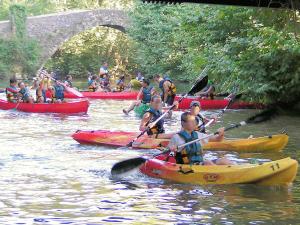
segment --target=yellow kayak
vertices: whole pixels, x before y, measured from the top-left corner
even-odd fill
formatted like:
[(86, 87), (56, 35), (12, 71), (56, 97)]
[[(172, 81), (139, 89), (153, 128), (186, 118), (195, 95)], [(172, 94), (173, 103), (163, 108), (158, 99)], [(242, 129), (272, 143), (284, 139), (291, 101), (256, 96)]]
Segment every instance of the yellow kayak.
[(241, 152), (239, 153), (246, 152), (256, 152), (277, 151), (281, 151), (287, 144), (289, 139), (288, 135), (284, 134), (279, 134), (277, 135), (276, 135), (261, 137), (245, 139), (241, 139), (225, 140), (221, 142), (210, 142), (202, 147), (206, 150), (227, 150)]
[(210, 184), (248, 184), (250, 183), (262, 185), (288, 185), (292, 183), (296, 177), (298, 166), (298, 162), (295, 160), (288, 157), (283, 159), (259, 164), (225, 165), (215, 165), (211, 166), (195, 165), (187, 165), (177, 164), (170, 162), (163, 161), (158, 158), (150, 159), (139, 168), (141, 172), (147, 175), (155, 178), (159, 178), (181, 183), (189, 183), (205, 185)]

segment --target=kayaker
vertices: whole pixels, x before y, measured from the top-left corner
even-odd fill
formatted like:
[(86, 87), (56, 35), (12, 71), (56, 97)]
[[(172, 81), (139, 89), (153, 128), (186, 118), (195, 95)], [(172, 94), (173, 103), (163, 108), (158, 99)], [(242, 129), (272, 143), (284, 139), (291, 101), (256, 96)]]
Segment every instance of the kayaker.
[(149, 104), (151, 100), (151, 98), (155, 92), (155, 89), (150, 85), (150, 81), (148, 79), (144, 79), (142, 82), (142, 87), (139, 92), (137, 98), (137, 100), (131, 104), (127, 110), (125, 109), (123, 109), (123, 111), (127, 116), (135, 107), (139, 107), (142, 104)]
[(72, 77), (71, 75), (67, 75), (66, 78), (65, 82), (63, 83), (67, 84), (65, 85), (71, 88), (73, 88)]
[(158, 74), (154, 76), (154, 80), (157, 84), (158, 82), (159, 87), (162, 91), (162, 97), (161, 95), (164, 105), (165, 103), (168, 107), (169, 106), (173, 105), (176, 94), (176, 87), (174, 83), (167, 77), (165, 79)]
[(46, 103), (46, 90), (44, 88), (44, 80), (46, 79), (45, 77), (40, 81), (38, 81), (38, 87), (36, 89), (36, 102), (39, 103)]
[(182, 127), (181, 131), (176, 134), (171, 138), (168, 148), (172, 151), (171, 155), (175, 155), (176, 163), (179, 164), (187, 164), (210, 165), (231, 165), (235, 163), (226, 158), (222, 158), (214, 160), (204, 160), (202, 150), (202, 146), (208, 142), (221, 142), (224, 138), (224, 128), (221, 128), (218, 130), (219, 134), (211, 137), (207, 139), (204, 139), (199, 142), (194, 143), (187, 146), (182, 149), (177, 149), (177, 146), (181, 145), (196, 139), (205, 137), (208, 135), (195, 131), (197, 124), (195, 116), (190, 114), (189, 112), (186, 112), (181, 115), (181, 125)]
[(17, 86), (17, 80), (15, 78), (11, 78), (9, 82), (10, 83), (9, 87), (7, 87), (5, 91), (6, 93), (7, 101), (10, 102), (14, 103), (18, 102), (18, 96), (19, 90)]
[(98, 79), (97, 75), (91, 75), (93, 76), (89, 77), (88, 84), (88, 88), (89, 92), (95, 92), (97, 91), (99, 86), (97, 82), (97, 77)]
[[(151, 128), (151, 123), (152, 123), (158, 119), (162, 114), (161, 107), (162, 109), (162, 100), (160, 96), (159, 95), (155, 95), (151, 97), (150, 108), (151, 109), (147, 110), (142, 119), (140, 125), (140, 131), (144, 131), (146, 128), (147, 130), (148, 124)], [(155, 124), (147, 133), (149, 137), (156, 138), (169, 139), (174, 135), (172, 134), (165, 134), (164, 123), (164, 118), (163, 118)]]
[(44, 90), (48, 90), (51, 86), (51, 74), (53, 75), (53, 73), (49, 74), (47, 71), (48, 70), (43, 69), (39, 75), (38, 79), (39, 81), (43, 80), (43, 84)]
[(140, 82), (141, 82), (145, 79), (144, 78), (141, 72), (138, 72), (136, 78), (135, 79)]
[[(197, 124), (195, 132), (196, 131), (198, 131), (202, 133), (206, 133), (205, 130), (205, 124), (209, 122), (211, 120), (201, 115), (200, 110), (201, 112), (201, 105), (199, 101), (192, 101), (190, 105), (189, 111), (191, 115), (195, 116)], [(211, 118), (215, 121), (212, 122), (215, 122), (216, 120), (216, 118)]]
[(109, 73), (108, 68), (108, 63), (107, 62), (103, 62), (102, 66), (100, 67), (99, 74), (100, 78), (103, 78), (104, 75), (108, 75), (108, 71)]
[(108, 74), (103, 74), (103, 78), (100, 78), (100, 85), (103, 90), (109, 92), (111, 91), (110, 86), (110, 79)]
[(64, 95), (65, 87), (59, 83), (59, 80), (57, 80), (56, 79), (55, 84), (51, 89), (52, 97), (52, 103), (61, 102), (65, 101), (64, 100)]
[(200, 92), (196, 93), (196, 95), (201, 97), (208, 98), (212, 99), (213, 101), (215, 94), (215, 87), (212, 81), (210, 80), (209, 79), (208, 83), (204, 89)]
[(27, 88), (24, 82), (19, 82), (18, 84), (20, 97), (21, 101), (25, 103), (32, 103), (30, 104), (34, 103), (34, 101), (30, 93), (30, 91), (28, 87)]
[(121, 75), (119, 79), (117, 80), (116, 84), (116, 88), (113, 90), (116, 92), (121, 92), (125, 90), (125, 75)]

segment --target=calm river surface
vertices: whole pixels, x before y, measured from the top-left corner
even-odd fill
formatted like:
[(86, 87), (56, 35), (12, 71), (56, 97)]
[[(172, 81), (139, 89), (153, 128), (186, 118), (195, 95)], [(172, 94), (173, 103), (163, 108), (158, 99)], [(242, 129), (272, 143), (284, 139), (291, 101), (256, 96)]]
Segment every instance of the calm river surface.
[[(143, 151), (131, 150), (122, 150), (114, 148), (91, 146), (81, 146), (69, 136), (78, 129), (103, 129), (137, 131), (139, 120), (133, 114), (127, 117), (122, 114), (121, 110), (130, 101), (109, 101), (93, 100), (87, 116), (64, 116), (29, 114), (12, 111), (0, 111), (0, 121), (1, 125), (0, 138), (0, 224), (155, 224), (300, 224), (300, 178), (299, 174), (293, 186), (288, 188), (274, 188), (251, 185), (202, 186), (172, 183), (156, 179), (149, 178), (137, 172), (131, 174), (120, 180), (113, 180), (110, 176), (111, 165), (120, 160), (141, 155)], [(273, 121), (264, 124), (237, 129), (227, 134), (228, 137), (247, 137), (251, 135), (258, 136), (276, 134), (284, 129), (290, 136), (290, 141), (283, 153), (261, 154), (249, 154), (239, 155), (235, 153), (226, 154), (229, 158), (246, 160), (250, 158), (256, 158), (261, 160), (282, 158), (288, 155), (299, 159), (300, 141), (298, 137), (300, 125), (300, 118), (295, 115), (284, 115)], [(220, 120), (216, 127), (210, 128), (213, 132), (217, 127), (242, 120), (257, 111), (251, 110), (241, 110), (227, 112)], [(166, 126), (168, 131), (176, 131), (179, 126), (177, 119), (180, 115), (177, 111)], [(214, 112), (205, 112), (209, 114)]]

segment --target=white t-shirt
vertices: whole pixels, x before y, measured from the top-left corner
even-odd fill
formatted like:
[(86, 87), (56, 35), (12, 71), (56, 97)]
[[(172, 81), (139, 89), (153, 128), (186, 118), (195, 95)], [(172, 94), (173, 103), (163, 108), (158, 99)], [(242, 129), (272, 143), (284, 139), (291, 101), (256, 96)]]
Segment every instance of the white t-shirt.
[[(168, 147), (174, 146), (178, 146), (186, 143), (184, 139), (180, 136), (178, 134), (174, 134), (169, 143)], [(206, 137), (209, 135), (199, 132), (196, 131), (197, 135), (198, 133), (198, 138), (202, 138)], [(202, 146), (208, 143), (208, 138), (204, 139), (202, 139), (200, 142), (201, 146)], [(180, 152), (183, 148), (179, 149), (176, 151)]]
[(108, 73), (108, 69), (106, 69), (106, 68), (102, 66), (101, 68), (100, 66), (100, 75), (107, 74)]

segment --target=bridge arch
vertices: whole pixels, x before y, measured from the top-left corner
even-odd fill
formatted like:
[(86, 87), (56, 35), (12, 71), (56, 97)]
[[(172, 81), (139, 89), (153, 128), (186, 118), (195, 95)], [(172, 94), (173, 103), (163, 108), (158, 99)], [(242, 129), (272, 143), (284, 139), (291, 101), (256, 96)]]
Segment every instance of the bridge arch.
[[(28, 37), (37, 40), (41, 49), (41, 53), (40, 62), (41, 64), (51, 57), (62, 44), (74, 36), (80, 33), (93, 28), (94, 27), (102, 26), (114, 28), (124, 32), (129, 25), (128, 17), (125, 11), (120, 10), (97, 9), (99, 10), (90, 10), (70, 11), (45, 15), (30, 17), (27, 18), (26, 24)], [(11, 35), (11, 26), (10, 21), (2, 21), (0, 24), (0, 36), (8, 39)]]

